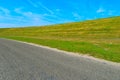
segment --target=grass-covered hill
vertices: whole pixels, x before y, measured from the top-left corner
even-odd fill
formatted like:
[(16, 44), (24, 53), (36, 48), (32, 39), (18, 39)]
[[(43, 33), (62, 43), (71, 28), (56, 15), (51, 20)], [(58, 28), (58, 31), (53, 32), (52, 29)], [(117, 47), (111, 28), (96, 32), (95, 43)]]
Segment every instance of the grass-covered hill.
[(63, 50), (69, 51), (71, 52), (75, 52), (83, 54), (87, 54), (92, 56), (101, 58), (106, 59), (111, 61), (120, 62), (120, 17), (110, 17), (112, 18), (107, 18), (94, 20), (90, 20), (88, 21), (71, 23), (54, 25), (46, 26), (34, 27), (16, 28), (6, 28), (0, 29), (0, 35), (1, 37), (10, 38), (18, 40), (20, 40), (28, 42), (32, 42), (38, 44), (44, 45), (57, 48)]

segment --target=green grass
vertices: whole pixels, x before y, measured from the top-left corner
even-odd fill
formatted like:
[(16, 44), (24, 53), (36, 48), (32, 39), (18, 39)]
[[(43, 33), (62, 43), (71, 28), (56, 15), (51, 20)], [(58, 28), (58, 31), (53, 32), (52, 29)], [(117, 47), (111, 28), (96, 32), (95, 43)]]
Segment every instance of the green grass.
[(22, 41), (35, 43), (38, 44), (52, 47), (71, 52), (77, 52), (75, 53), (85, 54), (99, 58), (105, 59), (110, 61), (119, 62), (120, 62), (120, 17), (113, 17), (111, 18), (107, 18), (95, 20), (80, 22), (64, 24), (53, 25), (49, 26), (35, 27), (17, 28), (10, 28), (0, 29), (0, 35), (2, 38), (6, 38), (18, 40)]

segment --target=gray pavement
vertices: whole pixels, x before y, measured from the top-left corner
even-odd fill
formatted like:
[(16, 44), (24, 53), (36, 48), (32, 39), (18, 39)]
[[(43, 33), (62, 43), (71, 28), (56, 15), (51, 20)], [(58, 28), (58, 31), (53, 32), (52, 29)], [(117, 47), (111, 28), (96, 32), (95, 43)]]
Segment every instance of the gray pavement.
[(74, 56), (66, 54), (52, 50), (38, 47), (23, 43), (10, 40), (0, 39), (0, 80), (120, 80), (120, 67), (115, 65), (111, 65), (103, 62), (96, 61), (91, 59), (86, 59), (88, 58)]

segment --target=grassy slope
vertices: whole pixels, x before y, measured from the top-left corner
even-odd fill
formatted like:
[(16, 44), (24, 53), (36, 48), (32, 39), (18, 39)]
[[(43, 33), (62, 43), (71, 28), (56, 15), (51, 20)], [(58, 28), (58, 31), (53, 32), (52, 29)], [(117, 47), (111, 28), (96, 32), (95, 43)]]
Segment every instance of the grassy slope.
[(74, 52), (82, 53), (84, 54), (88, 54), (92, 56), (101, 58), (112, 61), (119, 62), (120, 62), (120, 17), (112, 17), (114, 18), (109, 18), (94, 20), (89, 21), (72, 23), (66, 24), (53, 25), (45, 27), (38, 27), (20, 28), (16, 28), (0, 29), (0, 36), (8, 38), (30, 42), (49, 46), (64, 50)]

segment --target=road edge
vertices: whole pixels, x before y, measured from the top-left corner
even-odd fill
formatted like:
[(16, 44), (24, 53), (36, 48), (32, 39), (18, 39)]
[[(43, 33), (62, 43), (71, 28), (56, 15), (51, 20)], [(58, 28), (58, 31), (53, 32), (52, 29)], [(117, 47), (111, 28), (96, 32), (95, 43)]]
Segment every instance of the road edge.
[(38, 44), (26, 42), (18, 40), (10, 39), (6, 38), (8, 39), (4, 38), (0, 38), (3, 39), (4, 39), (13, 41), (22, 43), (27, 44), (29, 45), (38, 47), (50, 50), (59, 52), (63, 53), (67, 55), (78, 57), (79, 57), (91, 60), (96, 61), (101, 63), (110, 65), (119, 66), (120, 68), (120, 63), (109, 61), (103, 59), (97, 58), (94, 57), (89, 55), (76, 53), (74, 52), (70, 52), (62, 50), (55, 48), (51, 48), (51, 47)]

